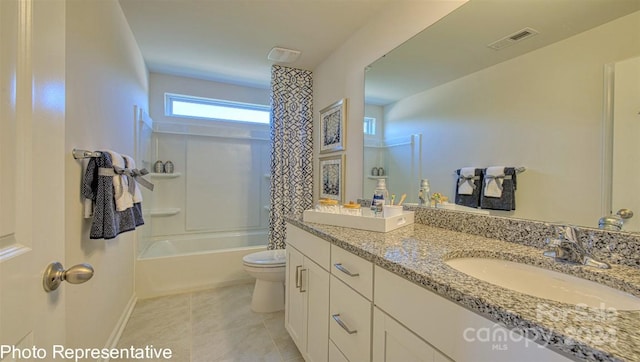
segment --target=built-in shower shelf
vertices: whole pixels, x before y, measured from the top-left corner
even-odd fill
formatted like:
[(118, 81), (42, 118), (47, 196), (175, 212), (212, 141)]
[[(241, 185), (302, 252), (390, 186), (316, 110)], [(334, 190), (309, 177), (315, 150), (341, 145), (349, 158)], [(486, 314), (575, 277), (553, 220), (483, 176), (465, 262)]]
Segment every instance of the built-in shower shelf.
[(177, 214), (180, 213), (181, 209), (179, 208), (167, 208), (165, 209), (155, 209), (150, 211), (150, 215), (153, 217), (160, 216), (172, 216)]
[(149, 173), (150, 177), (154, 178), (163, 179), (167, 179), (176, 178), (181, 176), (181, 173)]

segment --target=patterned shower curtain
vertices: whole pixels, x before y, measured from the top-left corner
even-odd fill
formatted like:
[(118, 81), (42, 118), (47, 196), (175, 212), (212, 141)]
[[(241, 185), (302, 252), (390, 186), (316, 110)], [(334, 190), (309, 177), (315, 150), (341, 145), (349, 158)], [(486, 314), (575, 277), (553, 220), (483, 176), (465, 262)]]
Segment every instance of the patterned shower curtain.
[(272, 69), (271, 86), (271, 138), (272, 142), (271, 157), (271, 191), (269, 243), (268, 249), (281, 249), (285, 247), (285, 216), (301, 218), (304, 210), (310, 208), (313, 203), (313, 172), (312, 168), (313, 160), (313, 152), (312, 127), (313, 123), (312, 94), (312, 72), (303, 70), (274, 65)]

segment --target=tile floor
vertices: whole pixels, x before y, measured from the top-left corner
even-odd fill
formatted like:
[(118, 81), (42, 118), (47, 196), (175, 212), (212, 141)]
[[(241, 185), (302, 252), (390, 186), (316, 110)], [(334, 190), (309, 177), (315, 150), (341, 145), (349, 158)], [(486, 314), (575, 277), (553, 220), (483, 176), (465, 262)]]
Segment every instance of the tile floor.
[(118, 343), (118, 348), (128, 348), (132, 346), (139, 348), (152, 345), (156, 348), (172, 348), (173, 354), (172, 361), (182, 362), (247, 361), (284, 361), (299, 362), (303, 359), (284, 327), (284, 312), (279, 312), (262, 314), (251, 312), (250, 305), (253, 283), (191, 293), (141, 300), (137, 303)]

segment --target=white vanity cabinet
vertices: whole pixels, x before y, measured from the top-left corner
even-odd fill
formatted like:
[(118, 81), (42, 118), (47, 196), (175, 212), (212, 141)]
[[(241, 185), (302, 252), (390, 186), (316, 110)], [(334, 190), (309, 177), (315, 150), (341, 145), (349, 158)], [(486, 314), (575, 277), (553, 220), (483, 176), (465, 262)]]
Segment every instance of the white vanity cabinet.
[(285, 326), (306, 361), (312, 361), (323, 362), (328, 360), (329, 344), (328, 338), (329, 334), (328, 314), (329, 306), (329, 283), (330, 243), (294, 226), (287, 224), (287, 253), (285, 311)]
[[(561, 361), (566, 362), (571, 360), (519, 335), (426, 289), (421, 287), (382, 268), (375, 266), (375, 274), (374, 299), (376, 307), (374, 326), (374, 361), (393, 361), (398, 359), (389, 356), (417, 354), (423, 347), (429, 358), (414, 360), (425, 361), (437, 361), (450, 359), (458, 362), (473, 361), (533, 361)], [(416, 343), (403, 345), (399, 336), (404, 335), (417, 337), (408, 339)], [(388, 327), (392, 324), (388, 319), (390, 315), (400, 325)], [(391, 334), (396, 341), (388, 339)], [(436, 351), (432, 358), (431, 350)], [(377, 344), (386, 346), (386, 350)]]

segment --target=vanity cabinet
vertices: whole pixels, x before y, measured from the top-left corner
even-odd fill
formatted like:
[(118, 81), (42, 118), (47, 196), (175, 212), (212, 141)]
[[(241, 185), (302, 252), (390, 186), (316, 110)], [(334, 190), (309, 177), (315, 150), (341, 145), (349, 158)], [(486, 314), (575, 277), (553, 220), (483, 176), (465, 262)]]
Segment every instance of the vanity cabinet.
[[(430, 348), (436, 351), (432, 360), (438, 361), (445, 357), (458, 362), (471, 361), (522, 361), (569, 362), (569, 359), (555, 352), (517, 334), (428, 290), (377, 266), (375, 272), (374, 300), (376, 307), (374, 326), (374, 361), (391, 361), (396, 359), (385, 358), (390, 354), (408, 354), (417, 353), (423, 348), (431, 356)], [(399, 343), (398, 335), (410, 336), (406, 339), (415, 341), (411, 345)], [(387, 344), (391, 352), (378, 347), (378, 343)], [(389, 316), (396, 320), (399, 326), (392, 326), (393, 322), (388, 320)], [(392, 334), (397, 341), (383, 340)], [(432, 359), (418, 359), (428, 361)], [(420, 345), (420, 339), (424, 344)]]
[(374, 308), (373, 335), (373, 362), (393, 362), (397, 361), (410, 362), (416, 361), (427, 362), (451, 362), (451, 360), (439, 352), (435, 348), (376, 307)]
[(294, 226), (287, 224), (287, 249), (285, 311), (285, 326), (297, 347), (306, 360), (322, 362), (328, 360), (329, 344), (328, 338), (329, 334), (328, 314), (329, 308), (329, 282), (330, 246), (328, 242), (312, 235)]

